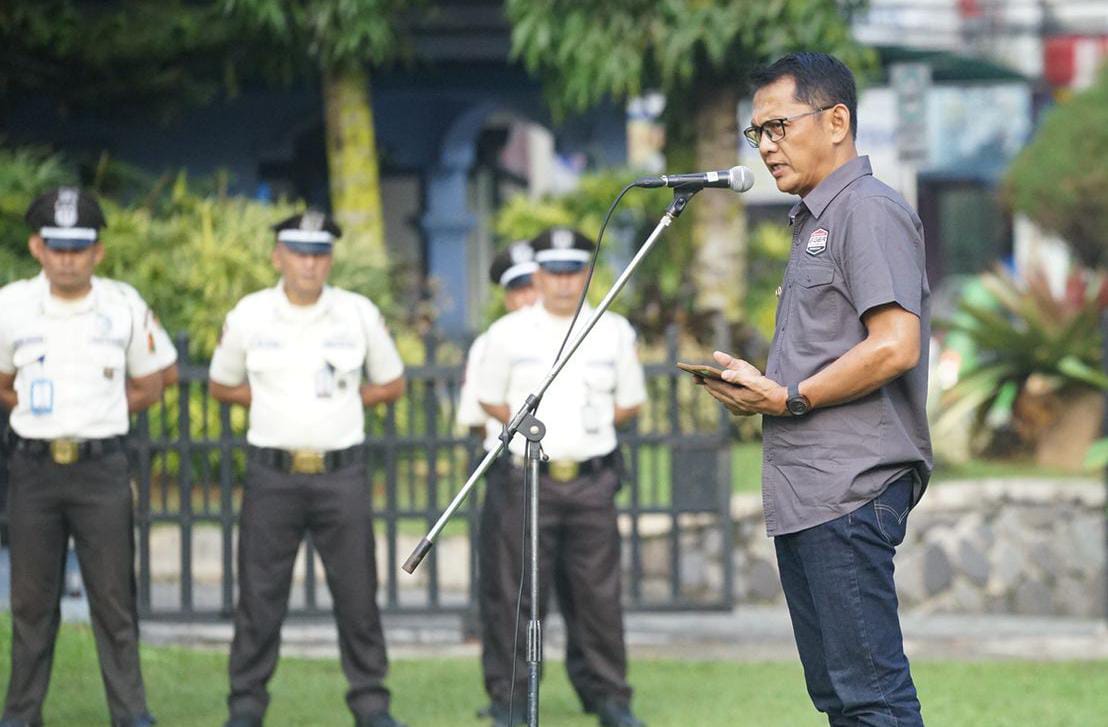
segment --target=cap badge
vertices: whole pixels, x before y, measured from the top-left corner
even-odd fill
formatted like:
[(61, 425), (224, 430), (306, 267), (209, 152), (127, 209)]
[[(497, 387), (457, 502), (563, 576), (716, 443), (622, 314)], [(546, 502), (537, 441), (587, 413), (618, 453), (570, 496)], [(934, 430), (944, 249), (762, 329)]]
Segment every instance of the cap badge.
[(59, 227), (71, 227), (75, 226), (78, 220), (78, 190), (71, 188), (61, 188), (58, 192), (54, 207), (54, 223)]
[(314, 210), (310, 210), (303, 213), (300, 220), (299, 229), (306, 231), (321, 231), (324, 226), (324, 217), (322, 213)]
[(554, 229), (551, 234), (551, 247), (557, 249), (571, 249), (574, 245), (574, 235), (572, 231), (565, 229)]
[(806, 252), (811, 255), (817, 255), (821, 253), (826, 249), (829, 232), (823, 228), (817, 228), (810, 236), (806, 245)]
[(509, 255), (513, 265), (532, 261), (535, 255), (533, 250), (528, 244), (517, 244), (509, 247)]

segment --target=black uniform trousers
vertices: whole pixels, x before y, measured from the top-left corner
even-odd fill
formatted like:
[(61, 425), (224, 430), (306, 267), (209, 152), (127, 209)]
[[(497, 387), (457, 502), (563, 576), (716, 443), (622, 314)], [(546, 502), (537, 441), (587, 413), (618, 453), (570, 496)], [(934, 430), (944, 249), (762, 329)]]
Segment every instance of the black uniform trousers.
[(67, 465), (57, 465), (47, 456), (39, 457), (16, 451), (11, 453), (8, 507), (10, 539), (12, 628), (11, 673), (3, 716), (40, 725), (42, 708), (48, 687), (58, 626), (68, 542), (72, 535), (86, 590), (102, 676), (112, 724), (126, 724), (148, 713), (139, 659), (134, 564), (133, 510), (126, 455), (120, 452)]
[(279, 655), (281, 626), (287, 613), (294, 562), (305, 533), (309, 533), (322, 561), (332, 598), (338, 633), (341, 665), (348, 682), (347, 703), (353, 714), (363, 716), (388, 711), (389, 694), (383, 683), (388, 667), (384, 637), (376, 597), (377, 582), (371, 496), (364, 462), (325, 474), (290, 474), (249, 461), (240, 520), (238, 554), (239, 592), (229, 666), (230, 680), (229, 711), (232, 716), (263, 716), (270, 700), (266, 686), (275, 669)]
[[(585, 676), (580, 688), (593, 703), (610, 698), (628, 704), (632, 693), (626, 679), (627, 668), (621, 602), (620, 541), (613, 498), (620, 482), (617, 470), (609, 466), (567, 482), (557, 482), (545, 474), (540, 477), (539, 570), (539, 613), (544, 618), (556, 562), (562, 566), (567, 607), (575, 617), (577, 639)], [(515, 661), (514, 702), (521, 707), (526, 699), (527, 666), (525, 659), (530, 589), (526, 571), (518, 631), (513, 631), (521, 570), (525, 555), (522, 532), (525, 509), (521, 469), (502, 465), (490, 469), (485, 509), (496, 517), (482, 517), (482, 559), (479, 597), (484, 627), (482, 661), (486, 690), (493, 702), (507, 705), (512, 694), (512, 666)]]
[[(565, 628), (565, 666), (569, 680), (585, 711), (593, 711), (596, 699), (592, 678), (580, 642), (578, 618), (570, 594), (564, 559), (560, 554), (556, 554), (553, 566), (553, 582), (555, 597)], [(482, 633), (496, 626), (489, 621), (496, 616), (491, 603), (486, 604), (486, 595), (499, 594), (499, 588), (494, 579), (500, 575), (500, 569), (496, 563), (501, 551), (494, 532), (502, 523), (503, 515), (495, 506), (505, 500), (486, 497), (481, 512), (478, 556), (480, 584), (478, 594)], [(496, 663), (496, 655), (485, 649), (483, 656), (485, 674), (508, 671), (503, 678), (510, 679), (511, 663), (504, 666)], [(503, 457), (493, 465), (488, 475), (490, 485), (498, 477), (502, 479), (508, 476), (510, 466)], [(520, 471), (516, 470), (516, 476), (521, 477)]]

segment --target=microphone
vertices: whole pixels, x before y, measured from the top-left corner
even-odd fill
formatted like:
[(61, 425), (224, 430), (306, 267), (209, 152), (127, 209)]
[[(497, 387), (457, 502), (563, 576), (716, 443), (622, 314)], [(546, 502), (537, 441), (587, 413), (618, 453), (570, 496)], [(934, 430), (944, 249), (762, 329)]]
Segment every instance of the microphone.
[(749, 168), (742, 166), (735, 166), (727, 170), (681, 174), (663, 175), (641, 178), (635, 181), (634, 186), (646, 188), (657, 188), (664, 187), (692, 189), (713, 188), (728, 188), (739, 193), (748, 191), (754, 184), (754, 174)]

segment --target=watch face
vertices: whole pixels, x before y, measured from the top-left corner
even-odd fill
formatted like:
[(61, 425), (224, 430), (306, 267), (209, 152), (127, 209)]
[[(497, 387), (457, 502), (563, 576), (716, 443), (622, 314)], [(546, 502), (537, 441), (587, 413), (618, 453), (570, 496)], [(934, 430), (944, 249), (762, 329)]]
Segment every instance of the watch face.
[(803, 397), (798, 397), (787, 400), (787, 407), (790, 413), (795, 416), (799, 416), (808, 413), (810, 406), (806, 399)]

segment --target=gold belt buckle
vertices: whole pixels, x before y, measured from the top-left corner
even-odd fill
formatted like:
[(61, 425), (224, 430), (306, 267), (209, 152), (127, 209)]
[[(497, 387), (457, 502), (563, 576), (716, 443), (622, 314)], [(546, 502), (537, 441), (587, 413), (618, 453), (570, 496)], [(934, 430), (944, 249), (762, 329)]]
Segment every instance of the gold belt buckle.
[(56, 439), (50, 441), (50, 452), (53, 460), (56, 464), (63, 465), (69, 465), (75, 463), (78, 459), (79, 451), (78, 442), (73, 439)]
[(292, 453), (292, 459), (290, 471), (297, 474), (320, 474), (325, 472), (325, 459), (323, 451), (309, 450), (294, 450)]
[(558, 482), (567, 482), (577, 478), (579, 471), (579, 462), (571, 460), (550, 460), (548, 471), (550, 478)]

